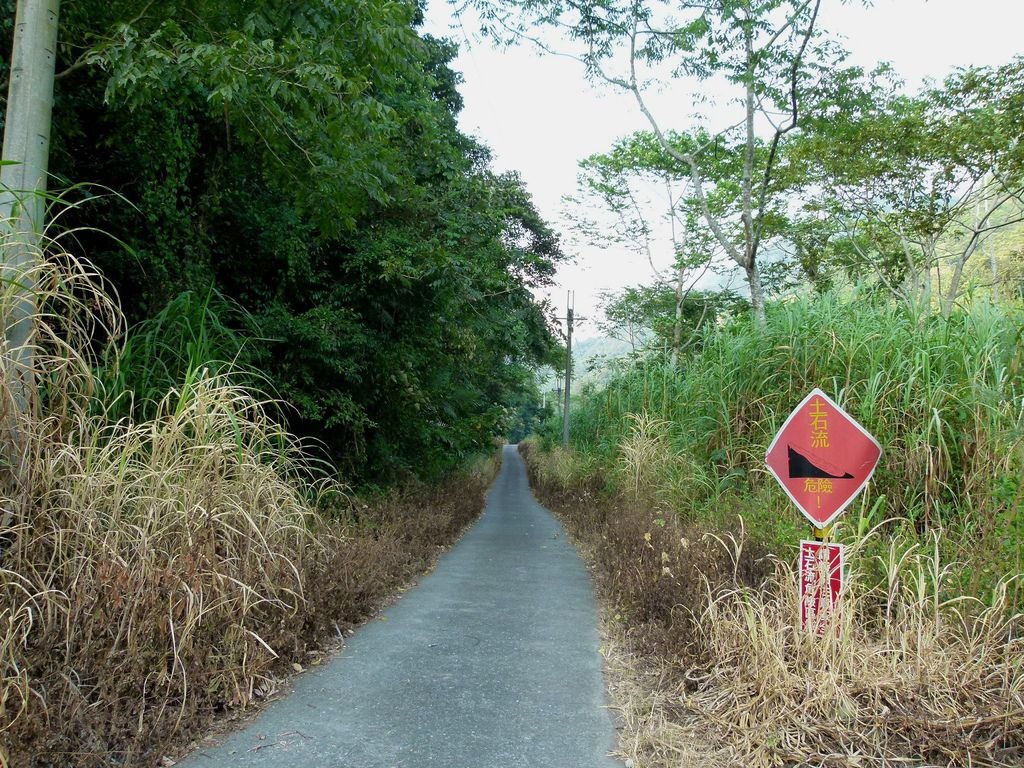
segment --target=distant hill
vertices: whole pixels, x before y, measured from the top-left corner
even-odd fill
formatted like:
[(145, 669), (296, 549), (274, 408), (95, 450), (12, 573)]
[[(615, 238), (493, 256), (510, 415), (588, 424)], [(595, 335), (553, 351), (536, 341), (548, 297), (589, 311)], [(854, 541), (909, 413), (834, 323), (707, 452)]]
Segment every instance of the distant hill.
[[(573, 343), (573, 356), (574, 372), (573, 381), (574, 387), (602, 384), (610, 378), (614, 362), (628, 356), (633, 351), (631, 345), (624, 341), (608, 337), (601, 336), (582, 339)], [(541, 383), (542, 392), (554, 390), (564, 372), (547, 369), (544, 373)]]
[(628, 356), (633, 350), (632, 346), (624, 341), (608, 337), (593, 337), (581, 340), (574, 345), (573, 355), (575, 374), (573, 380), (581, 385), (593, 383), (598, 384), (602, 383), (610, 377), (613, 368), (609, 364)]

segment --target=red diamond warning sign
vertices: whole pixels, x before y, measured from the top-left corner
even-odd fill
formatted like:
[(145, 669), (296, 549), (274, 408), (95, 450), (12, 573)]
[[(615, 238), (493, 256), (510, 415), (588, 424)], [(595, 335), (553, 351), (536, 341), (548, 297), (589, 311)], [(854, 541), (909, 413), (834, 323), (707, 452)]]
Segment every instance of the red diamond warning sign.
[(868, 482), (874, 471), (881, 455), (881, 446), (868, 432), (819, 389), (815, 389), (798, 405), (785, 422), (769, 448), (766, 457), (767, 466), (792, 500), (817, 528), (825, 528), (843, 511)]

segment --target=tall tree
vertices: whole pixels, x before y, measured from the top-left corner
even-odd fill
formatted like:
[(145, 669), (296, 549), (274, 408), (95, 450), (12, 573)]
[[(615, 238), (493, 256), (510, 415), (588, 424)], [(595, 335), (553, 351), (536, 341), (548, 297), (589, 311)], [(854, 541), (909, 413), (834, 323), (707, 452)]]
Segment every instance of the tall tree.
[(666, 355), (673, 366), (677, 364), (680, 354), (698, 352), (701, 336), (700, 331), (723, 316), (749, 310), (749, 306), (730, 291), (689, 291), (680, 304), (674, 284), (656, 283), (652, 285), (632, 286), (602, 295), (602, 308), (605, 319), (597, 324), (607, 336), (629, 342), (633, 352), (653, 351)]
[[(92, 182), (118, 195), (93, 195), (65, 215), (83, 250), (114, 284), (130, 319), (199, 324), (167, 337), (182, 340), (218, 333), (217, 354), (257, 367), (272, 390), (290, 403), (285, 416), (296, 433), (318, 439), (352, 480), (441, 472), (509, 428), (534, 388), (528, 368), (549, 356), (553, 340), (548, 310), (531, 292), (550, 279), (561, 253), (557, 237), (540, 218), (519, 178), (490, 171), (488, 151), (457, 129), (459, 75), (449, 67), (456, 50), (451, 43), (418, 33), (421, 11), (415, 2), (376, 0), (355, 4), (321, 0), (105, 0), (83, 0), (65, 8), (59, 52), (52, 169), (60, 179)], [(163, 395), (184, 371), (172, 364), (159, 381), (164, 391), (137, 392), (136, 402)], [(189, 354), (166, 353), (161, 360), (195, 364), (195, 344)], [(185, 300), (190, 296), (213, 296), (209, 304)]]
[[(693, 195), (701, 207), (705, 222), (724, 252), (746, 275), (755, 321), (764, 324), (764, 288), (758, 261), (778, 181), (777, 172), (783, 142), (800, 124), (807, 87), (816, 71), (835, 66), (841, 55), (836, 47), (819, 38), (817, 24), (821, 0), (713, 0), (675, 5), (654, 0), (586, 0), (581, 3), (558, 0), (476, 0), (486, 29), (503, 40), (531, 39), (550, 50), (553, 46), (538, 39), (534, 30), (539, 24), (557, 28), (580, 51), (575, 54), (585, 65), (588, 75), (631, 93), (659, 141), (663, 152), (689, 176)], [(734, 89), (740, 109), (725, 129), (709, 132), (708, 141), (682, 147), (670, 140), (664, 115), (657, 115), (648, 98), (650, 89), (664, 84), (667, 75), (671, 85), (684, 88), (689, 82), (722, 84)], [(742, 230), (742, 238), (737, 242), (708, 200), (708, 165), (722, 142), (742, 147), (737, 214)], [(701, 100), (698, 94), (688, 96), (695, 105)], [(757, 151), (762, 141), (766, 151)]]
[[(676, 365), (684, 345), (685, 305), (696, 285), (712, 268), (713, 262), (720, 251), (706, 229), (700, 226), (700, 204), (690, 192), (690, 179), (661, 149), (659, 141), (651, 132), (641, 132), (618, 141), (610, 152), (591, 156), (582, 161), (579, 179), (584, 198), (568, 201), (582, 212), (571, 214), (578, 227), (595, 245), (604, 246), (611, 242), (640, 254), (647, 260), (659, 290), (664, 287), (671, 291), (673, 302), (668, 339), (671, 365)], [(630, 325), (639, 324), (653, 304), (640, 298), (645, 292), (639, 289), (616, 296), (605, 312)], [(594, 201), (613, 218), (608, 222), (590, 213)], [(681, 137), (671, 134), (667, 138), (675, 147), (682, 143)]]
[(815, 196), (809, 207), (826, 213), (832, 227), (838, 227), (844, 237), (832, 244), (846, 254), (847, 263), (870, 269), (895, 297), (910, 304), (930, 306), (935, 298), (943, 314), (949, 316), (963, 289), (964, 269), (983, 243), (997, 231), (1024, 221), (1024, 151), (1021, 140), (1024, 117), (1024, 90), (1019, 86), (1024, 72), (1024, 59), (1001, 67), (965, 69), (949, 77), (941, 87), (929, 87), (916, 96), (903, 95), (877, 75), (842, 85), (848, 94), (858, 90), (860, 107), (811, 118), (807, 132), (793, 148), (792, 157)]

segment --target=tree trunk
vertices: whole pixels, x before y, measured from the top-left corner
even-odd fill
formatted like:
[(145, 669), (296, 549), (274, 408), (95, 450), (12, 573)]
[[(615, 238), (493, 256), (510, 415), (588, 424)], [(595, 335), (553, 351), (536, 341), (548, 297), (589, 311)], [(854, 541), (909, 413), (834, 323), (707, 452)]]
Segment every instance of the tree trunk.
[(753, 182), (756, 136), (755, 132), (756, 96), (754, 88), (754, 57), (752, 28), (748, 26), (745, 32), (745, 50), (747, 67), (745, 88), (746, 128), (746, 143), (743, 164), (742, 187), (742, 219), (744, 234), (744, 261), (743, 266), (746, 273), (751, 297), (751, 304), (755, 322), (757, 328), (764, 330), (766, 326), (764, 295), (757, 263), (757, 234), (754, 228)]
[(986, 241), (983, 245), (988, 254), (989, 266), (991, 275), (992, 289), (992, 301), (997, 304), (1000, 300), (999, 283), (999, 272), (997, 254), (996, 249), (991, 247)]
[(925, 242), (923, 247), (924, 259), (924, 265), (921, 302), (921, 305), (924, 312), (929, 313), (932, 311), (932, 301), (934, 293), (933, 288), (933, 278), (932, 269), (936, 270), (936, 276), (940, 277), (938, 270), (940, 267), (937, 254), (934, 247), (935, 242), (933, 237), (929, 237)]
[(766, 319), (765, 300), (763, 288), (758, 267), (756, 261), (747, 266), (746, 272), (747, 279), (750, 290), (752, 312), (755, 322), (756, 327), (761, 330), (765, 330), (767, 326)]
[[(999, 303), (998, 264), (996, 249), (991, 247), (987, 237), (981, 237), (981, 231), (992, 212), (1000, 203), (990, 207), (991, 200), (987, 198), (983, 201), (979, 201), (975, 208), (975, 212), (978, 243), (977, 248), (981, 251), (983, 256), (987, 254), (991, 280), (991, 286), (992, 302)], [(993, 183), (993, 174), (990, 170), (984, 177), (982, 181), (983, 188), (987, 188)]]
[(681, 266), (677, 269), (675, 292), (675, 314), (673, 328), (673, 338), (670, 364), (672, 368), (676, 368), (677, 366), (682, 343), (682, 307), (685, 294), (684, 289), (685, 269)]
[(963, 272), (966, 264), (971, 258), (981, 243), (981, 235), (976, 233), (955, 263), (949, 286), (945, 294), (942, 298), (941, 311), (944, 318), (948, 319), (951, 315), (960, 292), (960, 288), (963, 278)]
[(0, 170), (0, 220), (3, 226), (2, 265), (0, 272), (8, 291), (4, 296), (3, 317), (6, 351), (12, 363), (13, 387), (17, 408), (22, 411), (28, 408), (34, 396), (33, 332), (36, 312), (33, 272), (38, 263), (44, 222), (56, 52), (59, 0), (18, 0), (17, 6), (3, 147), (4, 166)]

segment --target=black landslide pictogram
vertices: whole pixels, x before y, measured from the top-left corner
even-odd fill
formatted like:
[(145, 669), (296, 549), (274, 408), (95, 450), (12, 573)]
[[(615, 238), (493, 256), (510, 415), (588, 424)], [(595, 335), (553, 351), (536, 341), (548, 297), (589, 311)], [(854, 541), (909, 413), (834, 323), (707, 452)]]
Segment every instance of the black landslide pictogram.
[(789, 478), (821, 478), (844, 479), (853, 479), (853, 475), (849, 473), (841, 475), (832, 474), (817, 466), (809, 459), (796, 450), (791, 446), (787, 446), (788, 450)]

